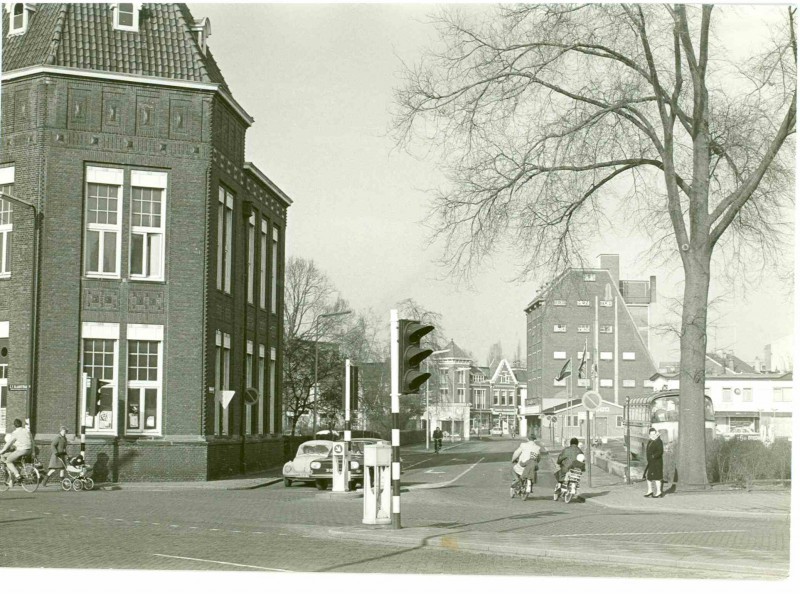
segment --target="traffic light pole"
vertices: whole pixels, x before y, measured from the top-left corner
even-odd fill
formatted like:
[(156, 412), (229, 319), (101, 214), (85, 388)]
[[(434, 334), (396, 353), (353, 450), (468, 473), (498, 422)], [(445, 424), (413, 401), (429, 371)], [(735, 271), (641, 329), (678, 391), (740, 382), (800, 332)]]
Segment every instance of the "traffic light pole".
[(392, 432), (391, 436), (392, 450), (392, 465), (391, 472), (392, 494), (392, 506), (391, 527), (395, 529), (401, 529), (400, 500), (400, 437), (399, 424), (400, 370), (399, 325), (398, 311), (393, 309), (390, 313), (391, 375), (391, 398)]

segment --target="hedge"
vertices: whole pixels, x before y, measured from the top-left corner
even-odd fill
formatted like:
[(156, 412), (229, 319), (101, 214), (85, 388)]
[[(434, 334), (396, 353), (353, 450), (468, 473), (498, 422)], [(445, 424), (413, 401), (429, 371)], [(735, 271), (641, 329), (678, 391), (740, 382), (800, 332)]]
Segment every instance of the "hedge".
[(777, 441), (768, 446), (760, 441), (754, 441), (733, 439), (729, 441), (717, 439), (712, 442), (707, 453), (707, 470), (709, 483), (730, 483), (749, 488), (755, 481), (785, 481), (791, 479), (791, 442), (783, 440)]

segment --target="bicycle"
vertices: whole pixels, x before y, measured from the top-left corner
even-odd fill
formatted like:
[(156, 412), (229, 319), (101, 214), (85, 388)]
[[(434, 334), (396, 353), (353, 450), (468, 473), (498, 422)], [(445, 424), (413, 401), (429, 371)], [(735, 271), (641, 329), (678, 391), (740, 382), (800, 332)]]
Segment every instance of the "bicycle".
[(532, 483), (531, 479), (527, 479), (519, 478), (514, 482), (510, 488), (510, 495), (512, 500), (516, 495), (525, 502), (532, 491)]
[(436, 438), (435, 440), (434, 438), (434, 445), (435, 453), (438, 454), (441, 449), (442, 445), (442, 441), (440, 438)]
[[(18, 464), (20, 480), (20, 485), (26, 492), (31, 493), (35, 492), (39, 486), (41, 478), (39, 471), (31, 460), (26, 457), (20, 469)], [(10, 474), (3, 461), (0, 465), (0, 491), (6, 491), (11, 488), (10, 479)]]

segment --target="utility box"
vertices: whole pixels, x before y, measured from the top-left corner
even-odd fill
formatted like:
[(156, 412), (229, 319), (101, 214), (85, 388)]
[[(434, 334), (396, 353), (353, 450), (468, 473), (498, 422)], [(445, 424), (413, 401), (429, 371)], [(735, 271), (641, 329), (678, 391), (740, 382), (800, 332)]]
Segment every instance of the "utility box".
[(391, 475), (392, 447), (384, 444), (365, 445), (364, 452), (363, 515), (362, 524), (389, 524), (391, 520)]
[(346, 442), (335, 442), (332, 451), (332, 492), (344, 492), (349, 490), (349, 470), (350, 458), (348, 448), (349, 444)]

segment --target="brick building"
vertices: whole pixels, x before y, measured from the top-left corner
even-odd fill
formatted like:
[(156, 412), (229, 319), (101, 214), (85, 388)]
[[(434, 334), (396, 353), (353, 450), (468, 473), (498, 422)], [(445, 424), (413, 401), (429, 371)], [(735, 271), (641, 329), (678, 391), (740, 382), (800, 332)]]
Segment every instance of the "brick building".
[[(590, 388), (592, 373), (598, 373), (600, 395), (605, 401), (622, 405), (627, 397), (651, 390), (650, 378), (657, 369), (649, 353), (649, 307), (656, 295), (655, 279), (631, 281), (619, 279), (619, 255), (600, 255), (599, 268), (574, 268), (567, 270), (541, 290), (525, 309), (527, 320), (528, 406), (544, 410), (578, 396)], [(570, 359), (573, 373), (560, 381), (555, 378)], [(581, 379), (578, 372), (584, 350), (586, 354), (585, 372)]]
[[(62, 423), (74, 430), (85, 423), (89, 456), (101, 480), (204, 480), (281, 463), (281, 390), (284, 239), (289, 198), (245, 157), (245, 133), (253, 121), (233, 97), (208, 47), (209, 20), (195, 20), (185, 5), (126, 3), (100, 4), (11, 4), (5, 5), (2, 17), (2, 139), (0, 143), (0, 190), (16, 198), (0, 200), (0, 368), (4, 429), (16, 418), (28, 418), (43, 457), (49, 454), (47, 445)], [(103, 381), (95, 409), (86, 397), (84, 374)]]

